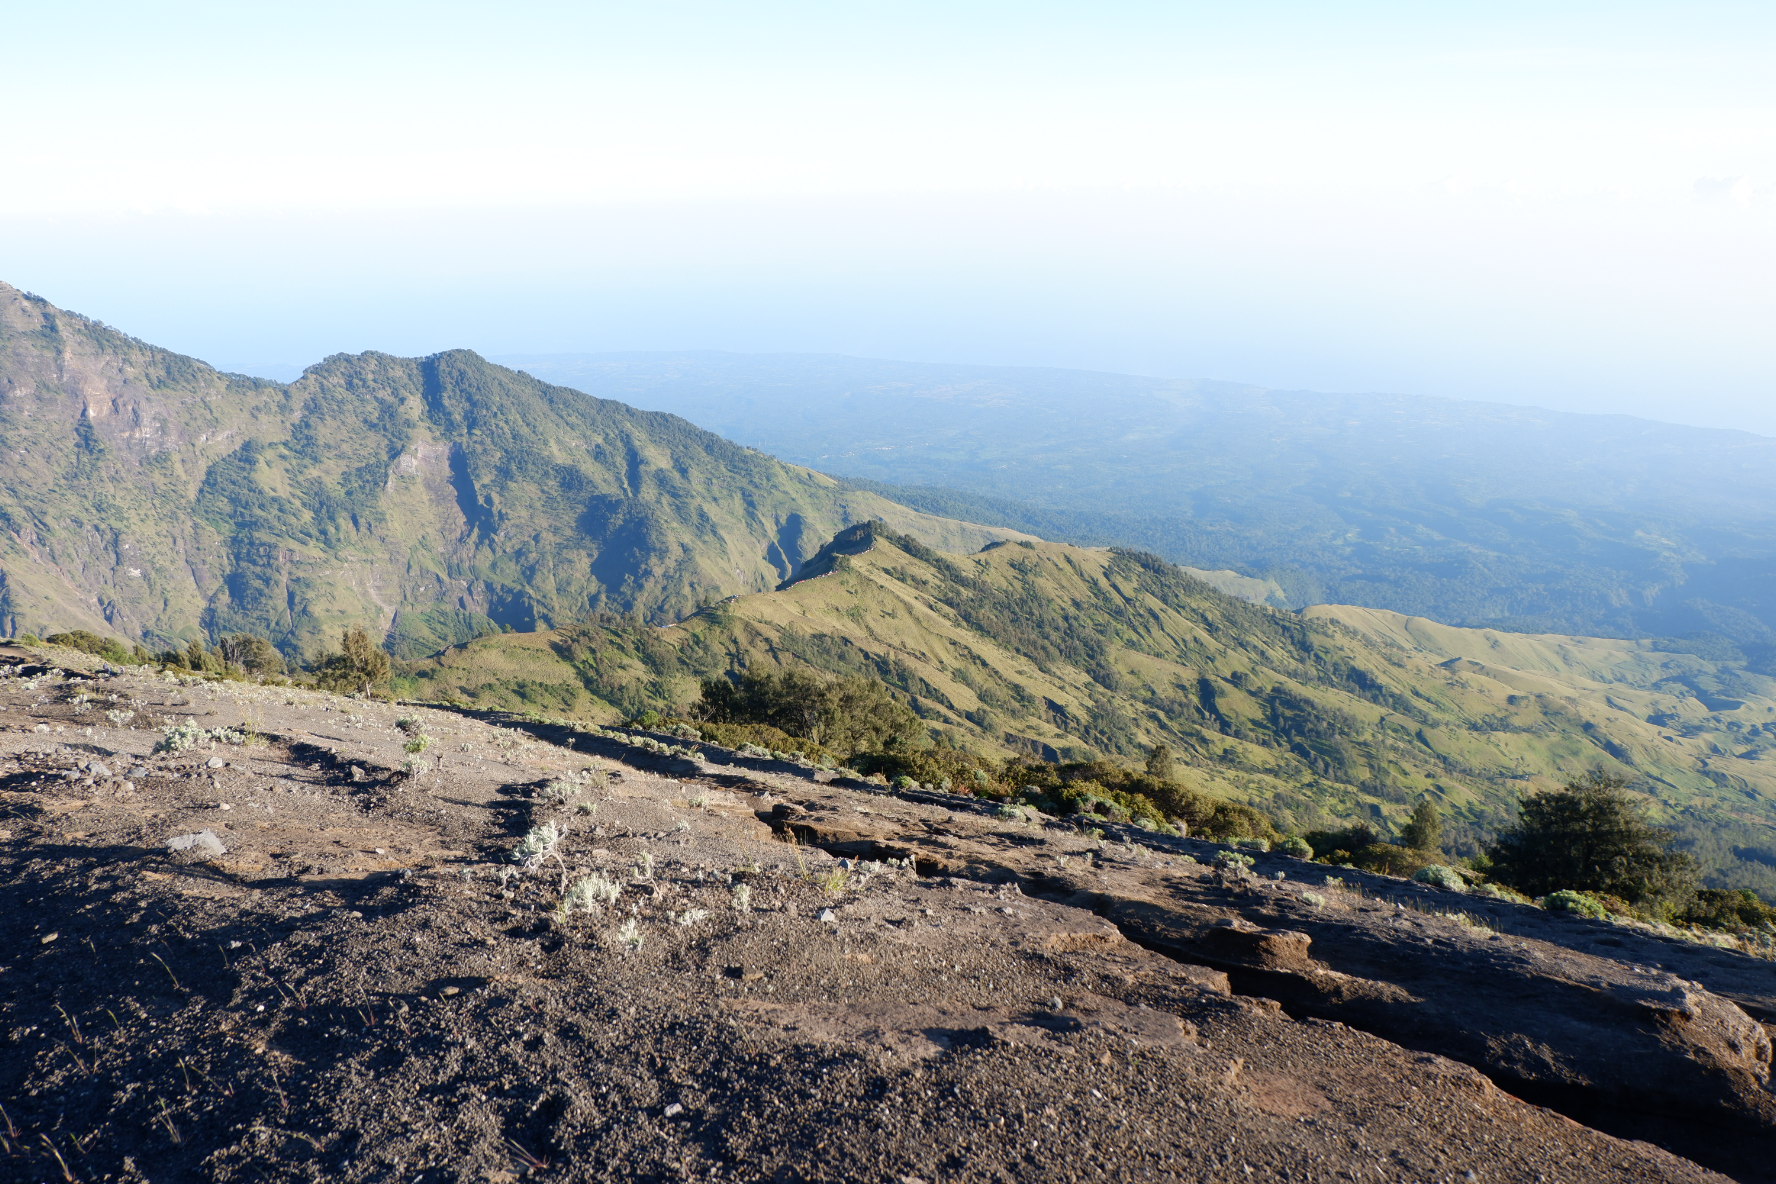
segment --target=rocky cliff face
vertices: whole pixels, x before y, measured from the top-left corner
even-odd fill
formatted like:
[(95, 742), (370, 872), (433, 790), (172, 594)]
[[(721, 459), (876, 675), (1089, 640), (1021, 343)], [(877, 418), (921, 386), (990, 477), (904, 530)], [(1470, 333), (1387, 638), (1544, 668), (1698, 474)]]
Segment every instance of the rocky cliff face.
[(350, 622), (385, 630), (397, 651), (422, 652), (500, 627), (537, 629), (608, 609), (666, 621), (723, 596), (768, 588), (789, 575), (834, 531), (862, 518), (883, 517), (937, 545), (973, 548), (1003, 534), (916, 513), (721, 439), (682, 420), (548, 385), (460, 350), (421, 359), (335, 355), (287, 385), (221, 373), (0, 284), (0, 553), (0, 632), (85, 627), (160, 644), (203, 632), (260, 631), (292, 650), (314, 645)]

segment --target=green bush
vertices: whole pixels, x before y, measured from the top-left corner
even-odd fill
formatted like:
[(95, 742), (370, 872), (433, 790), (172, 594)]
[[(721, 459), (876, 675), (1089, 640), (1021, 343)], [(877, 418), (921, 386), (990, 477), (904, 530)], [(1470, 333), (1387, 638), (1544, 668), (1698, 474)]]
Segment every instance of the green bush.
[(773, 751), (801, 751), (816, 764), (829, 765), (837, 762), (837, 756), (829, 750), (804, 739), (792, 736), (778, 728), (765, 724), (739, 723), (716, 723), (699, 721), (694, 726), (699, 737), (711, 743), (735, 750), (750, 746), (761, 750), (760, 756)]
[[(1048, 802), (1054, 813), (1070, 813), (1083, 794), (1111, 801), (1129, 812), (1131, 819), (1182, 820), (1190, 834), (1213, 839), (1246, 838), (1277, 839), (1281, 836), (1269, 818), (1250, 806), (1212, 798), (1178, 782), (1161, 779), (1143, 770), (1128, 769), (1106, 760), (1052, 764), (1022, 759), (1008, 763), (1003, 776), (1007, 784)], [(1078, 790), (1070, 798), (1067, 790)]]
[(928, 747), (854, 754), (850, 763), (864, 774), (880, 774), (889, 778), (906, 776), (925, 784), (960, 786), (964, 791), (995, 798), (1009, 797), (1010, 789), (997, 777), (998, 763), (942, 744)]
[(1571, 890), (1559, 890), (1546, 894), (1541, 906), (1550, 911), (1563, 912), (1594, 919), (1608, 919), (1611, 913), (1604, 903), (1589, 893)]
[(1491, 898), (1521, 904), (1533, 904), (1531, 898), (1506, 886), (1489, 882), (1477, 885), (1475, 891)]
[(1118, 823), (1134, 822), (1149, 826), (1164, 824), (1164, 814), (1153, 801), (1143, 795), (1128, 793), (1091, 780), (1082, 780), (1049, 787), (1026, 786), (1019, 791), (1024, 799), (1045, 813), (1059, 816), (1074, 815)]
[(1275, 850), (1280, 853), (1301, 859), (1313, 859), (1314, 852), (1313, 848), (1306, 840), (1299, 836), (1288, 836), (1276, 845)]
[(1359, 824), (1338, 830), (1310, 831), (1305, 837), (1319, 860), (1390, 875), (1409, 876), (1428, 863), (1425, 852), (1383, 841), (1369, 826)]
[(48, 644), (57, 645), (95, 655), (117, 664), (148, 664), (154, 659), (140, 646), (132, 647), (117, 639), (101, 636), (86, 630), (79, 629), (49, 635), (46, 640)]
[(1677, 914), (1676, 919), (1682, 923), (1735, 932), (1753, 932), (1776, 933), (1776, 909), (1748, 889), (1730, 890), (1704, 888)]
[(1325, 862), (1354, 865), (1355, 855), (1381, 841), (1373, 829), (1365, 825), (1357, 824), (1343, 829), (1310, 831), (1304, 837), (1318, 859)]
[(1412, 877), (1415, 881), (1446, 890), (1461, 892), (1467, 889), (1466, 881), (1456, 869), (1446, 865), (1430, 864), (1417, 870)]
[(829, 750), (850, 755), (876, 751), (889, 752), (917, 749), (926, 739), (926, 730), (908, 705), (893, 697), (880, 681), (858, 677), (836, 679), (797, 670), (741, 674), (703, 682), (697, 716), (710, 722), (765, 724)]

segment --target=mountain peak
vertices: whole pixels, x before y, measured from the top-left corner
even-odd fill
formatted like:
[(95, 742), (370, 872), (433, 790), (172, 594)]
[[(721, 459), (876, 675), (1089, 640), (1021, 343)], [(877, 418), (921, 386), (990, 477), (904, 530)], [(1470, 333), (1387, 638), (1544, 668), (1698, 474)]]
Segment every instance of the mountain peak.
[(260, 634), (297, 653), (329, 643), (343, 625), (368, 624), (399, 652), (419, 655), (497, 628), (532, 629), (612, 610), (668, 622), (727, 595), (766, 590), (794, 573), (825, 540), (857, 520), (880, 517), (931, 541), (969, 551), (1006, 533), (920, 514), (731, 443), (675, 417), (561, 389), (460, 348), (412, 359), (374, 351), (328, 356), (291, 385), (221, 373), (204, 363), (146, 344), (8, 289), (0, 311), (0, 450), (17, 460), (0, 469), (0, 634), (85, 628), (159, 645), (244, 631)]

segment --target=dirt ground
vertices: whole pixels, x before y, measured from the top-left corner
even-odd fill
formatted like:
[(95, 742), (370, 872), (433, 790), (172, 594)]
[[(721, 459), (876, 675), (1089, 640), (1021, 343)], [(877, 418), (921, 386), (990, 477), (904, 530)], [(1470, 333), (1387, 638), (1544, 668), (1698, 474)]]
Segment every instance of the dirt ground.
[[(768, 763), (662, 757), (608, 738), (286, 688), (201, 683), (0, 649), (0, 1179), (23, 1181), (1024, 1181), (1688, 1181), (1768, 1178), (1770, 1019), (1776, 1012), (1776, 967), (1761, 960), (1385, 880), (1265, 855), (1252, 870), (1215, 868), (1213, 845), (1005, 818), (972, 799), (835, 784)], [(168, 728), (189, 722), (207, 734), (184, 751), (155, 753)]]

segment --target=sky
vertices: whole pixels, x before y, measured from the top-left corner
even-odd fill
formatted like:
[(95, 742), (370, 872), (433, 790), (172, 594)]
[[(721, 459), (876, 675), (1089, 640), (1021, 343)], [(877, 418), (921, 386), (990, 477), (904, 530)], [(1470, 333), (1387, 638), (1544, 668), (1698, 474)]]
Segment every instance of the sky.
[(1395, 3), (748, 0), (228, 3), (78, 1), (8, 12), (3, 39), (11, 110), (0, 126), (0, 279), (155, 342), (234, 369), (302, 365), (337, 352), (524, 354), (679, 349), (837, 353), (927, 361), (1063, 366), (1320, 390), (1405, 392), (1627, 414), (1776, 433), (1776, 6), (1766, 3)]

